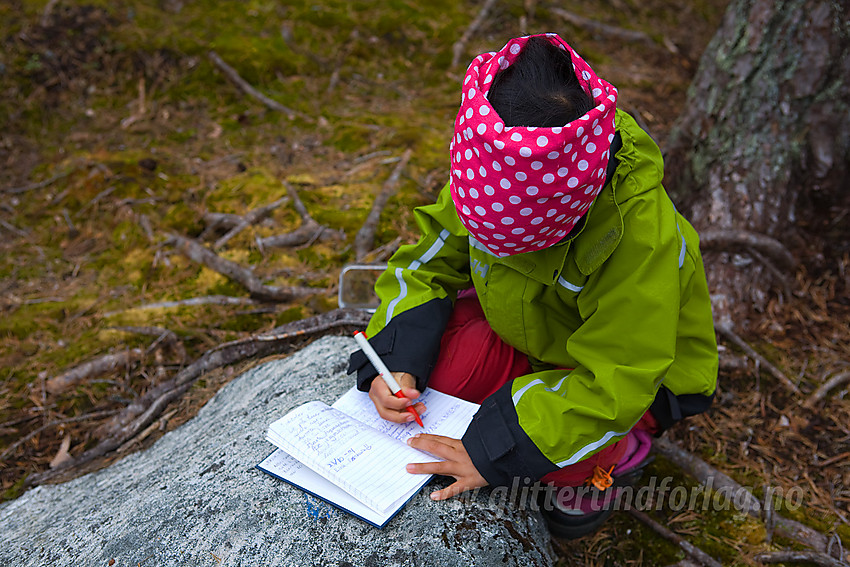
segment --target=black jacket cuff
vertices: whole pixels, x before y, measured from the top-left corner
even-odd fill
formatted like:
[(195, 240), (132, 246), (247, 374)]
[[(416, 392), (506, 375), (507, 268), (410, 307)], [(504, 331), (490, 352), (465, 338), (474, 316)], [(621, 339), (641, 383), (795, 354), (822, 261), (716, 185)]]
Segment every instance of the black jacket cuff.
[(662, 385), (659, 389), (650, 408), (651, 414), (655, 417), (662, 429), (658, 434), (670, 428), (679, 421), (688, 417), (707, 411), (713, 403), (715, 392), (710, 395), (696, 394), (689, 394), (677, 395)]
[(520, 484), (532, 483), (559, 468), (546, 458), (520, 426), (511, 395), (512, 382), (508, 382), (484, 401), (463, 436), (462, 441), (475, 467), (491, 486), (512, 486), (517, 478)]
[[(421, 392), (425, 388), (438, 356), (442, 336), (454, 305), (449, 298), (432, 300), (396, 315), (381, 331), (369, 338), (369, 342), (391, 372), (407, 372), (416, 377), (416, 388)], [(348, 373), (356, 373), (357, 388), (362, 391), (368, 391), (372, 380), (378, 373), (361, 350), (356, 350), (350, 357)]]

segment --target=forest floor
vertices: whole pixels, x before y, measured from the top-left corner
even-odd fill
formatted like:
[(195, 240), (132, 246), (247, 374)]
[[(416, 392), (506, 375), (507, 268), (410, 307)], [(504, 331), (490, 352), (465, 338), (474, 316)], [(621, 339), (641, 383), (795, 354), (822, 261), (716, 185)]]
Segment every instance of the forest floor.
[[(216, 2), (212, 0), (9, 0), (0, 5), (0, 462), (2, 500), (16, 498), (35, 478), (88, 451), (109, 431), (109, 421), (212, 348), (336, 309), (339, 270), (357, 259), (355, 240), (382, 185), (396, 190), (384, 208), (364, 261), (383, 261), (399, 244), (416, 240), (411, 208), (431, 202), (447, 178), (447, 151), (464, 67), (475, 54), (500, 48), (510, 36), (556, 30), (605, 78), (620, 88), (620, 102), (663, 147), (701, 55), (721, 20), (726, 0), (579, 0), (569, 4), (570, 12), (609, 27), (579, 25), (553, 3), (512, 0), (497, 1), (461, 50), (460, 64), (452, 68), (453, 47), (485, 3), (329, 0)], [(847, 301), (848, 256), (810, 266), (803, 262), (795, 278), (750, 325), (742, 338), (765, 358), (747, 355), (735, 341), (720, 335), (724, 366), (713, 410), (670, 431), (669, 437), (761, 496), (766, 485), (802, 498), (787, 515), (830, 536), (832, 546), (850, 545), (850, 403), (846, 381), (817, 399), (810, 398), (827, 379), (847, 372), (850, 361), (850, 306)], [(757, 553), (798, 545), (774, 533), (770, 523), (734, 511), (660, 505), (651, 516), (725, 564), (754, 564)], [(561, 565), (659, 565), (681, 561), (684, 552), (623, 512), (596, 534), (574, 542), (554, 541)], [(226, 382), (255, 360), (205, 372), (149, 426), (92, 462), (51, 479), (57, 481), (108, 464), (184, 423)], [(250, 271), (259, 286), (309, 288), (301, 299), (272, 301), (180, 251), (181, 236)], [(243, 215), (275, 202), (263, 219), (229, 235), (212, 214)], [(662, 457), (649, 467), (646, 478), (673, 477), (675, 486), (695, 487), (697, 483)], [(280, 108), (247, 95), (224, 71), (219, 59)], [(305, 223), (309, 229), (293, 246), (274, 247), (267, 238), (295, 231)], [(764, 366), (767, 360), (794, 383), (791, 389)], [(100, 360), (101, 372), (78, 365)], [(646, 34), (643, 38), (624, 38), (623, 30)], [(313, 221), (296, 210), (299, 198)], [(397, 188), (390, 177), (401, 163)]]

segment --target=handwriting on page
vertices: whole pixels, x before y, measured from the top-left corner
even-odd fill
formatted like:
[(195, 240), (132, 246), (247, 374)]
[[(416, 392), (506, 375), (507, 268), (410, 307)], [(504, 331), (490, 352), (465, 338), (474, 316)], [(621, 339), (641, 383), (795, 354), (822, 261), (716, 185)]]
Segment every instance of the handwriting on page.
[(403, 441), (419, 433), (429, 433), (458, 438), (463, 435), (472, 415), (478, 407), (474, 404), (446, 395), (431, 389), (426, 389), (417, 401), (423, 402), (427, 408), (422, 417), (424, 429), (413, 422), (398, 424), (385, 420), (379, 416), (367, 394), (354, 390), (348, 392), (334, 404), (337, 409), (352, 416), (385, 435)]
[[(285, 421), (279, 432), (292, 443), (307, 449), (329, 468), (336, 471), (344, 467), (345, 463), (353, 462), (359, 456), (371, 449), (371, 444), (359, 440), (368, 428), (364, 425), (346, 416), (342, 416), (331, 408), (321, 403), (311, 403), (290, 414), (299, 418)], [(348, 448), (340, 455), (340, 447)]]
[(376, 510), (386, 510), (397, 498), (396, 494), (404, 494), (421, 482), (421, 477), (406, 472), (405, 465), (410, 462), (433, 460), (405, 445), (380, 433), (345, 414), (320, 402), (311, 402), (294, 410), (273, 424), (270, 432), (280, 441), (279, 446), (304, 462), (320, 474), (327, 475), (342, 488)]

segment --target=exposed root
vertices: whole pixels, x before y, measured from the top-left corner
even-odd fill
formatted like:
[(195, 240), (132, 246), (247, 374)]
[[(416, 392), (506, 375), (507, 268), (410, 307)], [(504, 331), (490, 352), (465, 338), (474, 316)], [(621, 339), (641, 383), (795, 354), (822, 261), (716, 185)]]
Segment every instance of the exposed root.
[(46, 388), (48, 392), (55, 395), (66, 391), (94, 377), (110, 373), (121, 367), (125, 367), (141, 359), (144, 353), (143, 349), (136, 348), (123, 350), (119, 352), (101, 356), (74, 367), (46, 381)]
[(700, 248), (705, 249), (722, 249), (736, 246), (752, 248), (775, 260), (784, 268), (790, 270), (795, 269), (798, 263), (788, 249), (778, 240), (763, 234), (745, 230), (707, 230), (700, 232)]
[(331, 229), (315, 221), (309, 213), (294, 188), (284, 180), (283, 183), (296, 211), (302, 220), (301, 227), (289, 233), (263, 238), (258, 238), (257, 243), (261, 251), (270, 247), (289, 247), (306, 245), (313, 242), (318, 238), (344, 240), (345, 236), (344, 232)]
[(290, 197), (284, 197), (264, 206), (250, 211), (240, 218), (241, 219), (213, 244), (213, 249), (217, 250), (225, 245), (226, 243), (240, 232), (249, 226), (259, 222), (270, 215), (272, 211), (288, 201)]
[[(711, 487), (714, 491), (726, 490), (735, 495), (735, 506), (741, 505), (741, 511), (757, 518), (761, 518), (763, 506), (761, 502), (747, 490), (727, 475), (719, 471), (698, 457), (686, 451), (673, 442), (662, 437), (653, 440), (653, 448), (700, 482)], [(781, 516), (773, 509), (772, 514), (774, 528), (777, 532), (819, 552), (823, 552), (827, 549), (828, 539), (825, 535), (796, 521)]]
[(176, 248), (188, 258), (205, 266), (244, 286), (249, 292), (252, 298), (264, 301), (275, 302), (289, 302), (296, 298), (314, 294), (321, 290), (295, 286), (278, 287), (265, 285), (255, 276), (251, 270), (231, 261), (221, 257), (194, 240), (175, 234), (170, 234), (170, 241)]
[(681, 549), (691, 558), (704, 567), (722, 567), (721, 563), (697, 547), (680, 536), (657, 522), (645, 513), (631, 507), (628, 512), (634, 517), (649, 527), (658, 534), (674, 544)]

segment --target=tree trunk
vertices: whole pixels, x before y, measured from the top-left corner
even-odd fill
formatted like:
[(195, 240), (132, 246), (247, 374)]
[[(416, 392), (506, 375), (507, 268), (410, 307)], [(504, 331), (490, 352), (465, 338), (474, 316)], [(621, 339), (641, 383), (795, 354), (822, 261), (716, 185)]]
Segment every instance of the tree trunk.
[[(823, 269), (849, 252), (850, 170), (850, 26), (847, 0), (732, 0), (720, 28), (705, 52), (690, 90), (685, 110), (676, 123), (667, 144), (665, 184), (700, 232), (708, 236), (704, 248), (710, 285), (726, 322), (743, 320), (753, 307), (759, 311), (765, 306), (772, 286), (784, 275), (791, 282), (794, 276), (786, 254), (775, 254), (784, 247), (811, 269)], [(764, 247), (753, 246), (753, 242), (768, 243)]]

